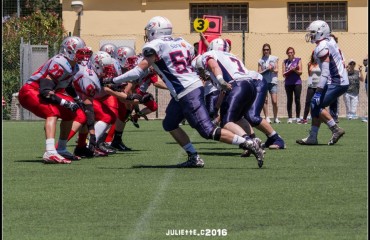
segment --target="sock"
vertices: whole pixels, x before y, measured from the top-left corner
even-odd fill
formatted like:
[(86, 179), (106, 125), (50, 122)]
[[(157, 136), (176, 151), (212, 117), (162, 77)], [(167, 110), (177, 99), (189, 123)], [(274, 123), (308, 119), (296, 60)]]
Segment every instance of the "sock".
[(330, 120), (326, 123), (329, 128), (330, 128), (336, 125), (335, 121), (336, 120), (332, 119)]
[(114, 140), (115, 128), (115, 124), (113, 124), (110, 128), (110, 129), (106, 138), (106, 142), (112, 142), (113, 138)]
[(46, 139), (46, 151), (52, 152), (56, 152), (55, 145), (55, 139), (53, 138), (48, 138), (50, 139)]
[(319, 132), (319, 127), (315, 126), (311, 126), (311, 130), (310, 134), (315, 137), (317, 138), (318, 130)]
[(71, 130), (67, 139), (68, 142), (71, 138), (73, 138), (76, 133), (75, 131)]
[(276, 131), (273, 131), (272, 133), (268, 135), (269, 138), (275, 135), (276, 133), (277, 135)]
[(88, 134), (89, 133), (79, 133), (78, 138), (77, 147), (82, 148), (82, 147), (86, 147), (86, 141)]
[(55, 149), (62, 151), (66, 151), (67, 149), (66, 150), (67, 146), (67, 140), (65, 140), (59, 139), (58, 142), (58, 147)]
[(191, 154), (196, 153), (197, 153), (194, 147), (190, 141), (189, 143), (183, 146), (183, 149), (188, 153), (193, 153)]
[(122, 140), (123, 131), (116, 131), (115, 130), (114, 135), (113, 141), (116, 142), (121, 142)]
[(101, 137), (106, 130), (108, 126), (108, 124), (104, 122), (100, 121), (98, 121), (97, 123), (96, 121), (94, 128), (95, 126), (95, 132), (97, 143), (101, 138)]
[(236, 135), (234, 135), (232, 142), (233, 145), (240, 145), (240, 144), (245, 142), (246, 140), (246, 139), (240, 136)]

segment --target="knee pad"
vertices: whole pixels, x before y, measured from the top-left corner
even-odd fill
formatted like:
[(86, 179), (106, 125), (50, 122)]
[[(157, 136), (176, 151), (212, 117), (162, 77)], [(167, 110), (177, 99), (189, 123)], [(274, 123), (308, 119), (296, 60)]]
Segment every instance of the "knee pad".
[(221, 129), (220, 127), (216, 127), (212, 132), (211, 136), (209, 136), (209, 139), (213, 139), (214, 140), (219, 141), (221, 136)]

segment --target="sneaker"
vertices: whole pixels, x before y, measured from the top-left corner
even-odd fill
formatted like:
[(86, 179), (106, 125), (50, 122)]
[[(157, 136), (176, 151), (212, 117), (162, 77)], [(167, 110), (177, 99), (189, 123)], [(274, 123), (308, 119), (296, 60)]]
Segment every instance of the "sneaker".
[(120, 142), (116, 141), (111, 141), (113, 142), (109, 145), (119, 151), (132, 151), (132, 149), (128, 147), (121, 141)]
[(306, 124), (309, 122), (305, 119), (299, 119), (301, 120), (296, 123), (298, 124)]
[(364, 119), (363, 117), (361, 121), (367, 123), (368, 121), (366, 117), (364, 117)]
[(185, 162), (178, 164), (177, 166), (181, 168), (203, 168), (204, 166), (204, 162), (197, 153), (192, 153), (194, 154), (188, 153), (188, 160)]
[(250, 139), (243, 143), (239, 145), (239, 147), (245, 150), (250, 150), (251, 152), (256, 158), (259, 167), (260, 169), (263, 165), (264, 154), (263, 151), (261, 144), (262, 142), (260, 139), (256, 138), (252, 139)]
[(110, 154), (115, 154), (116, 152), (116, 150), (115, 150), (108, 145), (107, 143), (103, 142), (102, 142), (98, 144), (98, 149), (105, 153)]
[(328, 143), (328, 145), (334, 145), (345, 133), (344, 129), (340, 128), (341, 127), (337, 127), (332, 130), (332, 137)]
[(268, 138), (264, 144), (263, 146), (264, 148), (275, 149), (284, 149), (286, 148), (284, 140), (282, 139), (280, 135), (276, 134), (273, 136)]
[(61, 151), (57, 150), (57, 153), (63, 157), (69, 160), (76, 161), (81, 160), (81, 157), (79, 156), (77, 156), (71, 153), (66, 150)]
[(297, 143), (301, 145), (317, 145), (318, 143), (317, 138), (314, 137), (310, 134), (309, 136), (303, 139), (296, 140), (296, 144)]
[(56, 152), (52, 152), (46, 151), (43, 156), (44, 163), (47, 164), (69, 164), (73, 161), (66, 159), (57, 153)]
[(274, 123), (278, 123), (277, 124), (282, 122), (277, 118), (275, 118)]
[(269, 117), (265, 118), (268, 123), (271, 124), (271, 121)]
[(293, 119), (292, 118), (288, 118), (287, 123), (289, 124), (293, 123)]

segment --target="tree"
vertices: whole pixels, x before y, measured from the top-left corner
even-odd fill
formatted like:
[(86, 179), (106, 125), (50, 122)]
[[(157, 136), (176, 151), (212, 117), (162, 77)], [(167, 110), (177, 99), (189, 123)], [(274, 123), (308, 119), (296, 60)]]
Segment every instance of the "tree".
[(35, 45), (41, 44), (49, 46), (49, 49), (54, 49), (54, 44), (59, 47), (61, 42), (66, 35), (66, 32), (62, 24), (62, 19), (59, 18), (58, 14), (51, 12), (42, 12), (39, 10), (28, 16), (18, 18), (16, 17), (12, 17), (3, 24), (3, 95), (7, 103), (8, 103), (7, 108), (3, 109), (3, 119), (10, 119), (10, 104), (12, 96), (12, 93), (18, 92), (20, 85), (20, 47), (21, 39), (22, 37), (24, 42), (30, 42), (30, 44)]

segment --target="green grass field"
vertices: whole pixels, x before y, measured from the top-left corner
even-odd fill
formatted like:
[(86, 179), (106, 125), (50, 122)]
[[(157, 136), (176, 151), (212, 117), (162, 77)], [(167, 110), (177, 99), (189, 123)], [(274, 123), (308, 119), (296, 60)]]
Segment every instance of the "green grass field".
[[(260, 170), (254, 157), (239, 158), (241, 151), (235, 147), (200, 138), (198, 133), (187, 125), (183, 126), (206, 164), (204, 169), (178, 169), (165, 167), (184, 161), (187, 155), (173, 141), (169, 134), (162, 130), (161, 121), (140, 121), (141, 129), (136, 129), (129, 122), (124, 137), (125, 143), (136, 151), (116, 154), (105, 158), (84, 159), (69, 165), (46, 165), (42, 163), (44, 144), (43, 122), (3, 122), (3, 239), (63, 240), (68, 239), (146, 239), (150, 240), (183, 239), (212, 239), (253, 240), (259, 239), (280, 240), (294, 240), (367, 239), (368, 154), (367, 125), (359, 120), (350, 121), (341, 119), (340, 126), (346, 130), (345, 136), (334, 146), (325, 145), (330, 138), (330, 131), (323, 125), (319, 135), (319, 146), (301, 146), (295, 143), (296, 139), (306, 137), (310, 125), (285, 124), (273, 125), (287, 143), (287, 150), (266, 150), (264, 167)], [(197, 230), (197, 234), (203, 229), (227, 229), (227, 237), (191, 236), (166, 236), (167, 230)], [(75, 143), (74, 138), (68, 148), (73, 151)], [(257, 132), (264, 141), (264, 136)]]

